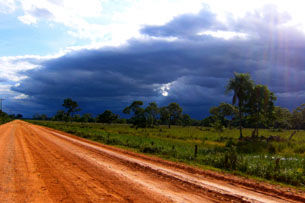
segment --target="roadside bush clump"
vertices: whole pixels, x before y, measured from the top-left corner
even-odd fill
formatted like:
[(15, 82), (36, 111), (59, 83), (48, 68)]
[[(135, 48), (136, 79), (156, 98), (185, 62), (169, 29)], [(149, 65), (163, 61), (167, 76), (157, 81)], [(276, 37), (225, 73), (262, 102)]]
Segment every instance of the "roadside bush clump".
[(161, 149), (163, 148), (159, 147), (149, 144), (144, 143), (146, 144), (142, 145), (141, 145), (139, 150), (144, 153), (149, 153), (154, 154), (159, 153), (163, 150)]
[(255, 140), (251, 141), (239, 141), (236, 145), (238, 154), (239, 153), (252, 154), (257, 153), (261, 153), (268, 152), (268, 147), (269, 147), (267, 142), (263, 141), (260, 141)]
[(224, 168), (227, 169), (231, 170), (235, 170), (238, 163), (238, 159), (236, 149), (233, 147), (231, 148), (226, 152), (225, 151), (224, 158)]

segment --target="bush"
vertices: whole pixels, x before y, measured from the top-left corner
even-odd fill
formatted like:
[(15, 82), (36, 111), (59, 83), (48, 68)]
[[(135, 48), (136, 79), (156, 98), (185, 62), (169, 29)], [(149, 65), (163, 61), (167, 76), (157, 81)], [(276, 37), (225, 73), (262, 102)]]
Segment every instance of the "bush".
[(235, 170), (238, 163), (238, 159), (236, 149), (234, 147), (230, 148), (226, 153), (225, 151), (224, 158), (224, 168), (226, 169)]
[(153, 145), (144, 144), (144, 146), (143, 144), (140, 148), (140, 151), (144, 153), (152, 153), (150, 154), (160, 153), (162, 151), (161, 148), (158, 147)]
[(267, 147), (268, 149), (268, 144), (266, 142), (262, 141), (252, 140), (254, 141), (239, 141), (237, 144), (237, 151), (240, 153), (252, 154), (255, 153), (261, 153), (266, 152)]

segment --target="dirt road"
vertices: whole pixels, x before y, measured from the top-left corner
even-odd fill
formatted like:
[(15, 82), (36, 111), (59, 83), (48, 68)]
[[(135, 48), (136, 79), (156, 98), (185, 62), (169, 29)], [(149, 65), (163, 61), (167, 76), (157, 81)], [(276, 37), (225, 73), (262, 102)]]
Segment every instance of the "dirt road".
[(138, 154), (88, 141), (65, 133), (34, 125), (21, 121), (14, 121), (0, 126), (0, 202), (276, 202), (305, 202), (305, 195), (286, 188), (281, 188), (236, 177), (208, 171), (203, 171), (190, 167)]

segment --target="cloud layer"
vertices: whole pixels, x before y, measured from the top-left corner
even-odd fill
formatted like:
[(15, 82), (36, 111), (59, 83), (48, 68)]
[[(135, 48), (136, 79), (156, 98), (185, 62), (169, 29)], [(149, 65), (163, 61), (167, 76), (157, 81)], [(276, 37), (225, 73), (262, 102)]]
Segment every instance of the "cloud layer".
[[(128, 40), (127, 44), (115, 47), (103, 47), (99, 49), (84, 49), (70, 52), (60, 57), (40, 60), (32, 60), (31, 63), (40, 67), (23, 73), (27, 78), (20, 81), (20, 85), (11, 87), (11, 90), (20, 94), (20, 98), (28, 107), (28, 114), (38, 110), (49, 113), (58, 109), (63, 99), (67, 97), (72, 97), (80, 103), (83, 110), (96, 114), (110, 108), (118, 113), (133, 100), (156, 101), (161, 105), (165, 105), (171, 102), (177, 102), (183, 106), (186, 112), (197, 118), (201, 118), (206, 115), (210, 107), (224, 101), (230, 102), (230, 96), (224, 94), (225, 86), (229, 78), (233, 76), (233, 72), (248, 72), (252, 75), (256, 82), (268, 85), (278, 96), (278, 104), (291, 108), (305, 102), (305, 59), (302, 55), (305, 50), (305, 34), (295, 27), (288, 26), (289, 16), (285, 13), (280, 13), (273, 6), (256, 11), (238, 19), (228, 18), (226, 23), (218, 21), (215, 14), (206, 8), (202, 10), (197, 14), (185, 14), (177, 17), (164, 25), (144, 26), (141, 30), (141, 37)], [(225, 33), (234, 33), (230, 38), (225, 37)], [(47, 13), (38, 10), (38, 15)], [(247, 37), (240, 37), (240, 33)]]

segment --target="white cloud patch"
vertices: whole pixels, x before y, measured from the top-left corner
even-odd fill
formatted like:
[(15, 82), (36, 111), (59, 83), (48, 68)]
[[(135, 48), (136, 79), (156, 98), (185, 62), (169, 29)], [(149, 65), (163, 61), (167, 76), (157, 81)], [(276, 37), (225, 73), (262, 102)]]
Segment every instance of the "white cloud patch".
[(0, 0), (0, 13), (10, 13), (14, 11), (15, 11), (16, 7), (15, 0)]
[(92, 31), (96, 31), (96, 28), (92, 29), (90, 27), (99, 27), (99, 25), (95, 25), (88, 22), (87, 19), (100, 17), (102, 13), (102, 1), (98, 0), (89, 0), (83, 1), (65, 0), (59, 1), (53, 0), (24, 0), (19, 2), (24, 13), (24, 15), (17, 17), (20, 21), (26, 24), (36, 24), (43, 21), (47, 21), (52, 27), (52, 23), (57, 23), (65, 25), (67, 28), (72, 29), (69, 33), (75, 32), (79, 34), (78, 37), (81, 38), (90, 38), (90, 36), (84, 35), (83, 32), (87, 30)]
[(12, 97), (17, 100), (27, 99), (29, 96), (24, 94), (19, 94), (19, 95)]
[(204, 31), (206, 32), (201, 32), (197, 34), (200, 35), (208, 35), (218, 38), (222, 38), (226, 40), (233, 39), (231, 38), (247, 39), (248, 35), (249, 34), (236, 32), (228, 31)]
[(20, 86), (20, 82), (28, 77), (22, 72), (24, 71), (31, 70), (39, 67), (39, 66), (35, 64), (30, 62), (32, 60), (41, 60), (49, 58), (51, 58), (51, 56), (44, 57), (36, 56), (16, 56), (14, 57), (0, 57), (0, 95), (6, 99), (13, 99), (20, 100), (28, 98), (28, 96), (24, 94), (17, 93), (11, 90), (12, 87), (16, 87)]
[(32, 24), (36, 24), (37, 22), (37, 20), (34, 16), (26, 14), (27, 15), (21, 16), (19, 16), (18, 19), (25, 24), (30, 24), (28, 25)]
[(20, 60), (18, 60), (18, 57), (0, 57), (0, 68), (1, 66), (0, 73), (0, 78), (7, 80), (9, 82), (15, 82), (22, 81), (20, 80), (27, 78), (21, 73), (19, 72), (24, 71), (36, 68), (38, 66), (28, 62)]

